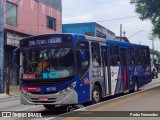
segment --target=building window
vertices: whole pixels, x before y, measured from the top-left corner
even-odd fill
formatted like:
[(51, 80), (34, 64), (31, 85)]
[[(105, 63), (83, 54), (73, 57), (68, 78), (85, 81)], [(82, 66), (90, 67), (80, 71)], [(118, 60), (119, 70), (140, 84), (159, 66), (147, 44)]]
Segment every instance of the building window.
[(13, 26), (17, 26), (17, 5), (13, 3), (9, 2), (6, 2), (6, 10), (7, 8), (6, 17), (6, 23)]
[(47, 27), (52, 29), (55, 30), (56, 30), (56, 19), (51, 17), (47, 16)]

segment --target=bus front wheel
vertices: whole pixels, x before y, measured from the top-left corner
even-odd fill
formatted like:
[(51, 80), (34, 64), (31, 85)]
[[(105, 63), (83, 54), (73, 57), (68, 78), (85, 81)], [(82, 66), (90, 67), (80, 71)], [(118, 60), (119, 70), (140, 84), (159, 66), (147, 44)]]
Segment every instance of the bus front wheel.
[(55, 105), (43, 105), (46, 109), (50, 110), (54, 110), (55, 109)]
[(92, 95), (92, 103), (95, 104), (101, 101), (101, 95), (99, 87), (96, 85), (93, 86)]

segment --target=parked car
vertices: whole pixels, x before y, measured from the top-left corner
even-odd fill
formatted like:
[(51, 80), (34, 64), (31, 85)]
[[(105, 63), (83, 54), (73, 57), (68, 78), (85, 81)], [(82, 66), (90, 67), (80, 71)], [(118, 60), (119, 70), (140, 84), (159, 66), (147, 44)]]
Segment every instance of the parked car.
[(152, 67), (152, 79), (156, 78), (154, 77), (158, 78), (158, 72), (156, 68), (154, 67)]

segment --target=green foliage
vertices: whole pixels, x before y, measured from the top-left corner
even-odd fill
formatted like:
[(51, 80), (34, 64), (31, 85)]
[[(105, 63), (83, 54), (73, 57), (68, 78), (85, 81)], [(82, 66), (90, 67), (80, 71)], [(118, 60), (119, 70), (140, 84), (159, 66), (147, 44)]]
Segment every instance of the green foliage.
[(153, 25), (153, 34), (160, 38), (160, 0), (131, 0), (131, 2), (130, 3), (135, 5), (136, 10), (135, 11), (140, 15), (140, 19), (142, 20), (146, 20), (147, 19), (151, 20), (151, 21)]
[(153, 49), (150, 49), (150, 53), (153, 54), (155, 54), (158, 58), (158, 63), (160, 63), (160, 52), (156, 50), (153, 51)]

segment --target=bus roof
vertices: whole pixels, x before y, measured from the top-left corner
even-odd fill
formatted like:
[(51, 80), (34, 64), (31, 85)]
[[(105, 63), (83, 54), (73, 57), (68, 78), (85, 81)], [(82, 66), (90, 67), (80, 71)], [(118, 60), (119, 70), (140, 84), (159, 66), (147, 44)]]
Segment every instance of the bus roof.
[(44, 34), (33, 36), (28, 37), (20, 40), (21, 41), (29, 41), (27, 40), (43, 37), (47, 36), (50, 37), (48, 36), (61, 35), (70, 35), (74, 38), (76, 38), (73, 42), (73, 43), (77, 43), (76, 42), (77, 39), (82, 40), (86, 39), (87, 40), (93, 41), (102, 42), (110, 44), (117, 44), (127, 46), (136, 46), (149, 47), (145, 45), (143, 45), (135, 44), (127, 42), (120, 41), (116, 40), (107, 40), (104, 38), (100, 38), (92, 36), (83, 35), (74, 33), (59, 33), (57, 34)]

